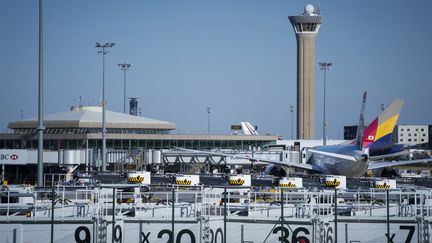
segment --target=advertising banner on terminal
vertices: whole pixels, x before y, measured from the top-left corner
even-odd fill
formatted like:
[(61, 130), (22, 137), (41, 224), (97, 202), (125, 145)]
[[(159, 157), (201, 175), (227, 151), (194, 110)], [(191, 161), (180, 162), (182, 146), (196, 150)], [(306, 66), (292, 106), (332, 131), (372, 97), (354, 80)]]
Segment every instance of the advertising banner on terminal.
[(0, 164), (11, 165), (22, 165), (27, 163), (28, 159), (28, 155), (27, 150), (13, 150), (4, 149), (0, 150)]

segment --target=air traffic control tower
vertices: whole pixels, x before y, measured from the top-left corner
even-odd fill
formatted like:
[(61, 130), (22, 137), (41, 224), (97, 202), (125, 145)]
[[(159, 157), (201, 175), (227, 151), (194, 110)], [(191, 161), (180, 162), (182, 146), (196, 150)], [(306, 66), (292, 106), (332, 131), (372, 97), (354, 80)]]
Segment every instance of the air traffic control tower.
[(299, 16), (290, 16), (288, 17), (295, 31), (297, 40), (297, 139), (314, 139), (315, 133), (315, 49), (316, 37), (323, 17), (314, 8), (311, 4), (305, 5), (305, 12)]

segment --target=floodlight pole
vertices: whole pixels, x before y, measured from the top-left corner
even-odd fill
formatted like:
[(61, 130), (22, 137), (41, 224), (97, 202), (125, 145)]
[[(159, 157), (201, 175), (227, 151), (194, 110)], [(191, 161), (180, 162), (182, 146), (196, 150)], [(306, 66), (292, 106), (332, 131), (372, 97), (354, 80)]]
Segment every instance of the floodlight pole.
[(293, 105), (290, 105), (289, 108), (290, 108), (291, 116), (291, 140), (293, 140), (293, 133), (294, 125), (293, 126), (294, 119), (293, 114), (294, 108), (293, 110)]
[(121, 64), (118, 64), (118, 65), (123, 72), (124, 76), (124, 112), (126, 115), (126, 102), (127, 104), (126, 99), (126, 72), (131, 66), (131, 64), (125, 63)]
[(38, 141), (37, 164), (38, 162), (37, 173), (37, 186), (43, 186), (43, 134), (44, 130), (43, 121), (43, 0), (39, 0), (39, 48), (38, 81), (38, 123), (37, 127)]
[(207, 107), (208, 119), (208, 134), (210, 134), (210, 107)]
[(114, 43), (110, 43), (108, 42), (104, 44), (96, 43), (95, 47), (98, 48), (102, 48), (102, 51), (98, 51), (98, 54), (102, 54), (103, 59), (102, 70), (102, 171), (106, 171), (106, 113), (105, 108), (106, 104), (105, 97), (105, 55), (110, 52), (104, 50), (107, 48), (111, 48), (116, 44)]
[(332, 63), (322, 62), (319, 63), (320, 69), (324, 71), (324, 85), (323, 90), (324, 88), (323, 109), (323, 145), (326, 145), (326, 125), (327, 127), (326, 118), (326, 74), (327, 70), (330, 70), (332, 65), (333, 65)]

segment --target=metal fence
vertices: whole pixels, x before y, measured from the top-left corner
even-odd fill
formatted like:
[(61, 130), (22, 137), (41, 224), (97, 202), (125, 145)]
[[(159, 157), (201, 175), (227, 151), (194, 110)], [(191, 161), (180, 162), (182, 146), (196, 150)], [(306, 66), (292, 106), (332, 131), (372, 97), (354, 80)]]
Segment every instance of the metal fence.
[(275, 189), (266, 191), (252, 191), (247, 188), (216, 188), (184, 187), (168, 188), (149, 191), (145, 188), (134, 187), (120, 188), (96, 188), (57, 186), (36, 191), (30, 190), (17, 192), (12, 190), (0, 192), (1, 197), (0, 210), (0, 242), (52, 242), (106, 242), (243, 242), (418, 242), (428, 242), (431, 228), (432, 194), (430, 190), (417, 191), (357, 190), (340, 190), (304, 191)]

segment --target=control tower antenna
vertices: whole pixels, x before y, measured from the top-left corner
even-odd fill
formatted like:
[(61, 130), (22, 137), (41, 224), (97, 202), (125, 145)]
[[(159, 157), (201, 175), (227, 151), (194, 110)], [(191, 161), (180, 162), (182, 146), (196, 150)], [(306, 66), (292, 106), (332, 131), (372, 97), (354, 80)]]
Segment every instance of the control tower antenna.
[(316, 37), (323, 18), (315, 9), (313, 5), (307, 4), (302, 15), (288, 17), (294, 29), (297, 41), (297, 139), (314, 139), (315, 135), (315, 55)]

